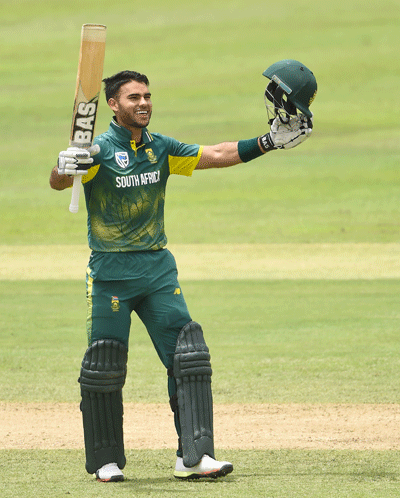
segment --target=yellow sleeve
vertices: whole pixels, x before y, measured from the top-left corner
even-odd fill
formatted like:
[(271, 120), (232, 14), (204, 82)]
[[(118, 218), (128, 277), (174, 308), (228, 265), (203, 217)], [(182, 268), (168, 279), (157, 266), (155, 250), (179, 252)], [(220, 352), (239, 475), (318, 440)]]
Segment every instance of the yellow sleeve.
[[(90, 181), (94, 178), (98, 171), (100, 167), (100, 164), (94, 166), (89, 169), (87, 174), (86, 175), (82, 175), (82, 184), (86, 183)], [(67, 188), (72, 188), (73, 186), (73, 184), (72, 183), (70, 187)]]
[(174, 174), (187, 176), (191, 176), (199, 161), (203, 150), (203, 146), (200, 146), (197, 156), (186, 157), (182, 157), (174, 156), (169, 155), (168, 158), (170, 174)]
[(93, 166), (89, 169), (87, 174), (82, 176), (82, 183), (86, 183), (90, 181), (94, 178), (98, 171), (100, 167), (100, 164)]

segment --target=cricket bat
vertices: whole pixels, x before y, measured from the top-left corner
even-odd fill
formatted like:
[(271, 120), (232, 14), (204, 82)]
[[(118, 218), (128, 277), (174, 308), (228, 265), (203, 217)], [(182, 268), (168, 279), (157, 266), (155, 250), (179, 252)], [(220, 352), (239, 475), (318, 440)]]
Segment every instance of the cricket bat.
[[(74, 147), (89, 148), (92, 144), (101, 88), (105, 53), (106, 31), (106, 26), (95, 24), (83, 24), (81, 34), (81, 42), (76, 87), (69, 146)], [(79, 200), (81, 183), (82, 179), (81, 175), (74, 176), (71, 202), (69, 208), (70, 213), (77, 213), (79, 208)]]

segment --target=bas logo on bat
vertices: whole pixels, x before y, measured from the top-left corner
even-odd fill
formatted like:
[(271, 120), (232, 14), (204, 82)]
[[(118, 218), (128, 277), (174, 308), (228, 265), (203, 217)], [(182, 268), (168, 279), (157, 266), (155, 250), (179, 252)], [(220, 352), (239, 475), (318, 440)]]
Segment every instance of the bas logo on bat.
[(97, 108), (98, 104), (98, 97), (87, 103), (81, 102), (78, 104), (75, 119), (73, 126), (73, 130), (72, 139), (74, 143), (81, 145), (88, 144), (92, 143), (95, 124)]

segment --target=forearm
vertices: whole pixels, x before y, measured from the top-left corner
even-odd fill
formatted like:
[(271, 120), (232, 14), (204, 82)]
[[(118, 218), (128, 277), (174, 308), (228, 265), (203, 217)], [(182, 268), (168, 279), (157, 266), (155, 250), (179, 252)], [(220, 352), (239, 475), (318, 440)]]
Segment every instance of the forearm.
[[(211, 146), (204, 146), (202, 154), (196, 169), (201, 169), (220, 168), (232, 166), (244, 162), (240, 154), (241, 145), (237, 142), (225, 142)], [(261, 155), (265, 152), (260, 146), (259, 139), (254, 139), (254, 143), (251, 145), (256, 149), (256, 154)], [(260, 151), (257, 151), (258, 147)]]
[(52, 189), (61, 191), (72, 186), (73, 182), (73, 178), (67, 175), (61, 175), (58, 173), (58, 169), (56, 165), (52, 170), (51, 173), (49, 181), (50, 185)]

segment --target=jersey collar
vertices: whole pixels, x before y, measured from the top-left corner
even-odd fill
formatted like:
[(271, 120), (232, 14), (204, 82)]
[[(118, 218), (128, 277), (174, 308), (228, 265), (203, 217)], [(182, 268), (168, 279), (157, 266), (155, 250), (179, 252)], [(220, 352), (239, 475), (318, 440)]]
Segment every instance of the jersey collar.
[[(110, 123), (109, 132), (116, 137), (118, 141), (131, 144), (132, 143), (131, 136), (131, 132), (127, 129), (121, 126), (116, 122), (115, 118), (114, 116)], [(147, 128), (142, 128), (142, 143), (146, 144), (153, 141), (152, 135), (148, 132)]]

